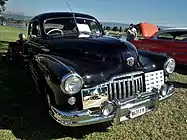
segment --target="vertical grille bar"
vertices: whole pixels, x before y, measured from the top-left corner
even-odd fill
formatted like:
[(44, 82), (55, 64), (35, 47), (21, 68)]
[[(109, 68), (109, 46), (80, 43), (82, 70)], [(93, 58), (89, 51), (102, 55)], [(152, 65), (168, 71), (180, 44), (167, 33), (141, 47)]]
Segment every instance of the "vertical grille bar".
[(136, 77), (135, 79), (131, 79), (132, 85), (132, 94), (137, 92), (135, 90), (135, 85)]
[(122, 90), (121, 87), (122, 89), (121, 85), (121, 81), (118, 81), (119, 94), (119, 99), (122, 99)]
[(138, 87), (138, 91), (141, 91), (141, 80), (139, 79), (137, 79)]
[(126, 97), (127, 99), (130, 95), (131, 90), (130, 87), (130, 81), (131, 80), (127, 79), (127, 90)]
[(138, 92), (138, 79), (136, 78), (134, 82), (135, 86), (134, 84), (135, 88), (135, 93)]
[(140, 92), (144, 91), (143, 90), (143, 77), (140, 77)]
[(117, 99), (117, 92), (116, 83), (118, 82), (115, 81), (113, 85), (114, 85), (114, 98)]
[(113, 97), (112, 96), (113, 92), (112, 94), (112, 83), (110, 81), (109, 86), (109, 100), (112, 100)]
[(127, 95), (126, 90), (126, 84), (125, 83), (127, 82), (123, 81), (123, 99), (126, 98), (126, 93)]

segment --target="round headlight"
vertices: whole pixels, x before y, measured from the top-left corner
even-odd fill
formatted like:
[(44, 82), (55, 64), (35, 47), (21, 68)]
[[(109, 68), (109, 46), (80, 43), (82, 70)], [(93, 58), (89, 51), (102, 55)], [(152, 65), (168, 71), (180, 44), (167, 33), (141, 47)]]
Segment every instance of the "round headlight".
[(165, 62), (164, 67), (165, 72), (170, 74), (174, 72), (176, 63), (175, 64), (175, 60), (171, 58), (170, 58)]
[(73, 94), (78, 93), (81, 89), (83, 85), (83, 81), (81, 76), (75, 73), (71, 74), (70, 74), (63, 77), (61, 81), (60, 87), (61, 89), (64, 93), (72, 95)]

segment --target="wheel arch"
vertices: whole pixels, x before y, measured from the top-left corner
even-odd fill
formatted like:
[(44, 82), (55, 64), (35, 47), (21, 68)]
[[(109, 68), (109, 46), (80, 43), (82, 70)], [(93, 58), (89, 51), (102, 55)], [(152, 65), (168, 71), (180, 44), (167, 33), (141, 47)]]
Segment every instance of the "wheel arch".
[(61, 78), (65, 75), (69, 73), (74, 73), (74, 70), (69, 68), (67, 65), (55, 58), (50, 55), (42, 54), (40, 54), (36, 56), (37, 58), (35, 59), (38, 59), (37, 62), (40, 67), (40, 77), (42, 78), (41, 87), (46, 88), (45, 90), (48, 90), (45, 92), (48, 92), (53, 99), (51, 100), (54, 100), (55, 104), (60, 105), (65, 100), (62, 98), (66, 98), (61, 89), (60, 88)]

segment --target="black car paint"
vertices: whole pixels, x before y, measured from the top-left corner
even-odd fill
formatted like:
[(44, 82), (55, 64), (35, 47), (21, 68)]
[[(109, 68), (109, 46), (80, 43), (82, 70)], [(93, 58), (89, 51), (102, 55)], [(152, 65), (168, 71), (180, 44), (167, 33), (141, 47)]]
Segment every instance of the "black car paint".
[[(30, 57), (29, 65), (33, 76), (33, 71), (35, 71), (36, 83), (40, 90), (45, 87), (43, 83), (46, 83), (50, 89), (51, 94), (55, 101), (55, 105), (63, 110), (82, 110), (82, 101), (80, 93), (73, 95), (77, 100), (76, 104), (72, 106), (68, 104), (69, 95), (65, 94), (61, 91), (60, 86), (61, 78), (66, 74), (75, 72), (82, 76), (84, 80), (84, 87), (92, 87), (107, 81), (112, 77), (116, 75), (127, 73), (134, 71), (142, 71), (147, 72), (155, 70), (163, 69), (164, 62), (166, 61), (167, 57), (159, 54), (136, 50), (136, 49), (131, 43), (124, 41), (119, 40), (120, 39), (103, 35), (92, 35), (89, 37), (83, 38), (79, 38), (78, 35), (61, 37), (63, 36), (53, 38), (44, 36), (34, 38), (30, 36), (24, 46), (26, 53), (29, 47), (33, 50), (29, 53)], [(34, 20), (38, 20), (42, 28), (43, 21), (46, 17), (50, 18), (50, 13), (34, 17)], [(135, 65), (131, 67), (126, 64), (126, 59), (131, 56), (135, 58)], [(57, 14), (52, 13), (51, 15), (52, 17), (57, 16), (64, 17), (63, 13)], [(84, 17), (84, 14), (78, 15)]]

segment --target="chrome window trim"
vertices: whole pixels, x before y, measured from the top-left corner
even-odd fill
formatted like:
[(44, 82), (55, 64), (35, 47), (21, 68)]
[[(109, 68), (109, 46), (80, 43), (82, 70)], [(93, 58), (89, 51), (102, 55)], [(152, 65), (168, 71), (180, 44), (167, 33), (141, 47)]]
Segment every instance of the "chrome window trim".
[[(95, 19), (91, 18), (88, 18), (80, 17), (79, 16), (74, 18), (79, 19), (83, 19), (92, 21), (96, 23), (101, 33), (103, 33), (102, 27), (101, 27), (99, 22)], [(48, 18), (44, 20), (43, 21), (43, 32), (48, 36), (44, 28), (44, 25), (47, 20), (60, 19), (58, 18), (62, 19), (69, 18), (73, 19), (73, 15), (72, 17), (60, 17)]]

